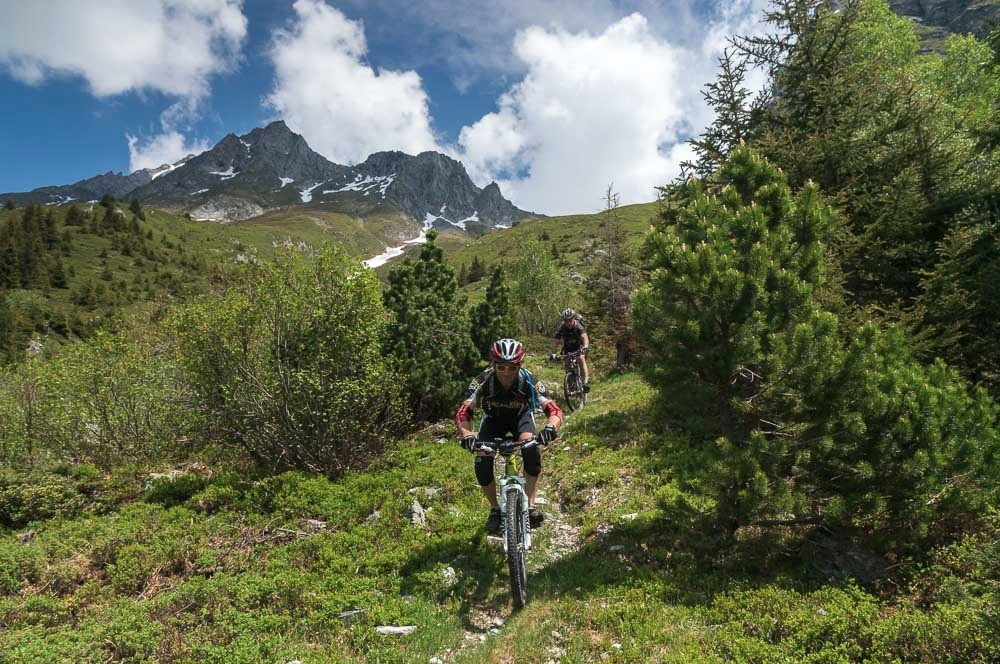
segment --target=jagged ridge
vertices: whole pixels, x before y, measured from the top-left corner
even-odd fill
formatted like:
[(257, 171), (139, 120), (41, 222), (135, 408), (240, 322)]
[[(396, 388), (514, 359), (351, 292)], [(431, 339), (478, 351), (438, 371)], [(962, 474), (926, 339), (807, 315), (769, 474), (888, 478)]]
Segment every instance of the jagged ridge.
[(474, 184), (461, 163), (441, 153), (429, 151), (414, 156), (395, 151), (374, 153), (361, 163), (352, 167), (335, 164), (311, 149), (305, 139), (279, 120), (242, 136), (228, 134), (210, 150), (159, 169), (138, 171), (128, 176), (111, 173), (65, 187), (46, 187), (26, 193), (0, 195), (22, 203), (32, 200), (54, 205), (74, 200), (93, 200), (108, 192), (118, 198), (132, 198), (166, 209), (189, 212), (196, 218), (229, 221), (257, 216), (270, 209), (299, 204), (323, 205), (345, 210), (361, 216), (389, 205), (419, 221), (480, 233), (506, 225), (530, 215), (505, 199), (495, 182), (482, 189)]

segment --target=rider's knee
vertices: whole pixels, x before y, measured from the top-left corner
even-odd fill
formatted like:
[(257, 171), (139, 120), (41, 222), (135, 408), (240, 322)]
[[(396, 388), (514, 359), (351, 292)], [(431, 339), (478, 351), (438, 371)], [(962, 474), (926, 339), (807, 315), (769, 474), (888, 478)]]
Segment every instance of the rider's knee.
[(536, 477), (540, 475), (542, 468), (541, 455), (537, 447), (531, 447), (523, 451), (522, 455), (524, 463), (524, 470), (526, 475)]
[(491, 456), (477, 456), (475, 459), (475, 472), (477, 480), (480, 486), (489, 486), (494, 480), (494, 458)]

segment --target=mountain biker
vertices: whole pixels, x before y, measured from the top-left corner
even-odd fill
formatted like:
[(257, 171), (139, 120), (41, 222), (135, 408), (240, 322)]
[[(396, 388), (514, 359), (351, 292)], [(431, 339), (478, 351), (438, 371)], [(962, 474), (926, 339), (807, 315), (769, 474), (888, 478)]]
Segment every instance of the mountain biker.
[[(584, 392), (590, 392), (589, 371), (585, 357), (589, 347), (589, 338), (586, 332), (581, 316), (571, 308), (566, 308), (561, 315), (561, 322), (555, 333), (553, 342), (552, 359), (557, 359), (556, 352), (560, 338), (563, 344), (562, 355), (579, 351), (578, 361), (582, 371)], [(565, 368), (569, 371), (569, 359), (565, 358)]]
[[(533, 438), (537, 432), (533, 416), (535, 406), (542, 407), (547, 418), (547, 424), (537, 436), (540, 443), (546, 445), (557, 438), (557, 431), (562, 423), (562, 411), (554, 400), (547, 398), (545, 387), (528, 371), (521, 366), (526, 352), (522, 344), (513, 339), (499, 339), (491, 347), (492, 365), (471, 382), (468, 395), (457, 411), (455, 418), (461, 444), (465, 449), (477, 454), (475, 461), (476, 478), (492, 508), (485, 526), (488, 533), (499, 533), (501, 518), (494, 475), (494, 454), (482, 450), (480, 441), (489, 442), (509, 434), (523, 441)], [(537, 482), (541, 471), (541, 454), (538, 446), (533, 446), (522, 451), (526, 481), (526, 490), (529, 506), (529, 522), (532, 527), (539, 527), (544, 520), (543, 514), (535, 508)], [(481, 406), (484, 415), (477, 434), (472, 434), (471, 425), (474, 410)]]

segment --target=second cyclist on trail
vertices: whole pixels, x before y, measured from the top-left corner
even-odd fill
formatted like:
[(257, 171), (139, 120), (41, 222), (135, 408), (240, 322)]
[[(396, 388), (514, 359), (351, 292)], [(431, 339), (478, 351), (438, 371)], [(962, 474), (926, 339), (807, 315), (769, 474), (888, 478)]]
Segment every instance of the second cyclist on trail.
[[(552, 354), (553, 359), (557, 359), (556, 352), (561, 339), (563, 345), (562, 354), (566, 355), (570, 353), (579, 352), (578, 361), (582, 372), (584, 391), (589, 393), (589, 371), (585, 356), (589, 347), (589, 339), (581, 316), (571, 308), (567, 308), (562, 312), (560, 324), (554, 335)], [(569, 370), (569, 359), (565, 363), (565, 368)]]

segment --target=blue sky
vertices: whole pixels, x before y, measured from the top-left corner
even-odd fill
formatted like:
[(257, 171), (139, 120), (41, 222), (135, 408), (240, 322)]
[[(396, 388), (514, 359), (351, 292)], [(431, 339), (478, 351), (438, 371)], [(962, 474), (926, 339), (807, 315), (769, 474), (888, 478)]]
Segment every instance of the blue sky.
[(656, 186), (671, 179), (688, 151), (684, 141), (711, 119), (700, 95), (729, 34), (757, 31), (763, 0), (727, 2), (680, 0), (572, 0), (464, 2), (455, 0), (49, 0), (34, 3), (0, 0), (0, 24), (7, 26), (0, 47), (0, 155), (0, 191), (23, 191), (50, 184), (65, 184), (110, 170), (123, 172), (178, 159), (187, 152), (207, 149), (228, 132), (242, 134), (280, 116), (324, 156), (340, 163), (357, 162), (378, 149), (439, 150), (461, 160), (479, 186), (498, 180), (504, 193), (522, 208), (554, 213), (598, 210), (603, 189), (612, 181), (626, 203), (653, 200)]

